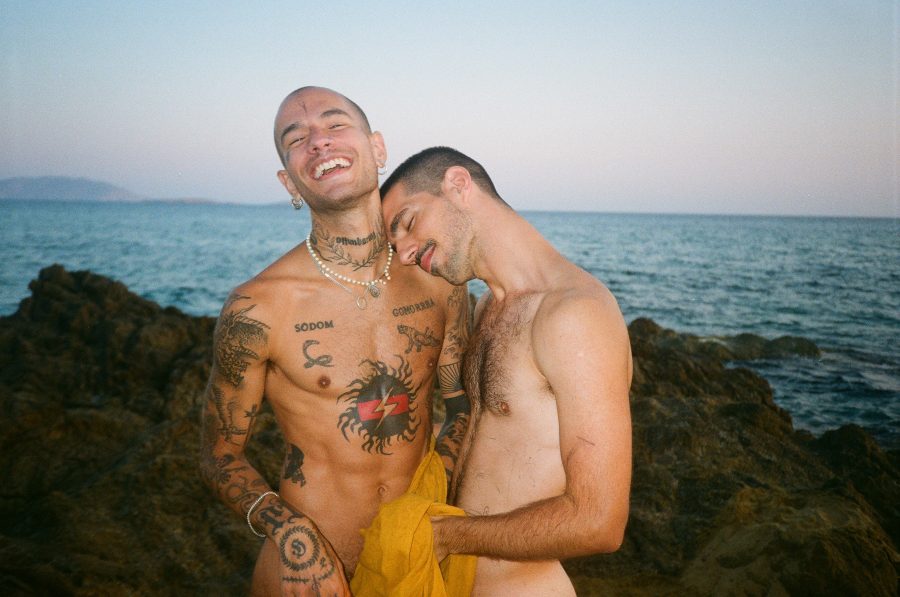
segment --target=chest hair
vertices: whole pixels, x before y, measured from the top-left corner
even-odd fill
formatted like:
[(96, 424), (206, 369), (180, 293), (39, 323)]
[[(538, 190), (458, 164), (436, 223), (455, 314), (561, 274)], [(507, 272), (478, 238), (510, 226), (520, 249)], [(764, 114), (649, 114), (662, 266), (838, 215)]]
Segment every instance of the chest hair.
[(507, 390), (513, 372), (510, 371), (508, 355), (512, 346), (519, 341), (524, 330), (530, 301), (526, 298), (508, 299), (501, 309), (492, 299), (487, 305), (470, 343), (464, 362), (464, 382), (468, 395), (477, 397), (483, 407), (499, 415), (506, 416), (510, 414), (511, 408)]

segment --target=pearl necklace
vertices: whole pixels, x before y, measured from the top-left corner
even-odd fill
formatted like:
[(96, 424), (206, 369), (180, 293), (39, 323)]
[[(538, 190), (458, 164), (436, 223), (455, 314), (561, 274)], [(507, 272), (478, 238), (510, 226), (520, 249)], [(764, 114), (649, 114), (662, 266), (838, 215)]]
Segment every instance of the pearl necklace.
[[(352, 291), (337, 280), (342, 280), (357, 285), (364, 286), (367, 292), (374, 298), (378, 298), (381, 294), (381, 290), (378, 286), (379, 281), (384, 286), (391, 278), (389, 271), (391, 265), (393, 254), (393, 247), (388, 243), (388, 255), (386, 264), (380, 276), (372, 281), (360, 281), (338, 273), (329, 268), (321, 259), (311, 244), (311, 230), (306, 239), (306, 246), (311, 257), (319, 270), (324, 276), (337, 284), (343, 289), (352, 295)], [(361, 296), (356, 297), (356, 303), (358, 308), (362, 310), (366, 308), (367, 304), (365, 293)]]

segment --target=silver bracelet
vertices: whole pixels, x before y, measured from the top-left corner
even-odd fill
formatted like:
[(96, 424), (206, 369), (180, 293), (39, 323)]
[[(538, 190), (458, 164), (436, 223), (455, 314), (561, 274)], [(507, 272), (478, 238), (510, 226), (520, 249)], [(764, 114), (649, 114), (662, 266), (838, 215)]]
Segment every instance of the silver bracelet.
[(279, 497), (277, 493), (273, 491), (267, 491), (259, 496), (253, 503), (248, 510), (246, 516), (246, 520), (249, 527), (252, 532), (258, 537), (265, 538), (266, 534), (257, 532), (251, 523), (250, 517), (252, 512), (266, 496), (270, 495), (274, 495), (277, 497)]

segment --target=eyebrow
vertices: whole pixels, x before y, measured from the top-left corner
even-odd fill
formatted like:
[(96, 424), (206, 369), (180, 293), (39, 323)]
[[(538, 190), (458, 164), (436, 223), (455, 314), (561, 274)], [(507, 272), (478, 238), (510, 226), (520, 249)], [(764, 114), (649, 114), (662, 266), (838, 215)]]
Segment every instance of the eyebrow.
[(390, 226), (390, 232), (392, 236), (396, 235), (396, 231), (401, 219), (406, 212), (408, 208), (404, 208), (399, 211), (392, 220)]
[(281, 134), (280, 139), (282, 144), (283, 144), (285, 136), (291, 132), (297, 129), (301, 126), (299, 122), (294, 122), (289, 125), (285, 128)]
[[(350, 117), (349, 113), (339, 108), (333, 108), (328, 110), (327, 110), (320, 115), (320, 118), (326, 118), (341, 115)], [(298, 122), (293, 122), (284, 129), (280, 136), (281, 143), (283, 144), (285, 136), (304, 125), (302, 125)]]
[(325, 118), (337, 115), (342, 115), (350, 117), (349, 113), (339, 108), (334, 108), (327, 110), (320, 115), (321, 118)]

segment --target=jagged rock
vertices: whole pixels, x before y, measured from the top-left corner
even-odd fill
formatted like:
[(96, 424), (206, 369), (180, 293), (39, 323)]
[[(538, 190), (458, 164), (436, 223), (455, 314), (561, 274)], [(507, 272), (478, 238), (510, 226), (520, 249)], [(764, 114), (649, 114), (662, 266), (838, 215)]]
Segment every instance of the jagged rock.
[[(794, 431), (789, 414), (774, 403), (768, 383), (750, 370), (725, 366), (727, 361), (772, 357), (776, 350), (746, 334), (732, 346), (725, 339), (711, 341), (661, 328), (651, 320), (637, 319), (629, 327), (636, 368), (631, 396), (634, 433), (634, 457), (631, 514), (622, 549), (615, 554), (583, 558), (566, 563), (580, 594), (773, 595), (794, 594), (894, 595), (897, 588), (897, 514), (900, 477), (895, 462), (859, 427), (846, 427), (813, 441), (807, 433)], [(813, 355), (804, 342), (789, 342), (801, 352)]]
[[(192, 317), (132, 295), (123, 284), (86, 272), (71, 272), (55, 265), (42, 271), (15, 315), (0, 319), (0, 402), (5, 416), (0, 424), (0, 578), (5, 594), (245, 594), (259, 543), (240, 518), (218, 503), (200, 483), (197, 467), (199, 410), (210, 363), (213, 319)], [(634, 427), (634, 474), (630, 522), (620, 552), (566, 562), (580, 594), (652, 595), (785, 594), (895, 594), (897, 589), (898, 469), (896, 454), (885, 454), (863, 430), (849, 425), (816, 439), (793, 428), (789, 414), (775, 404), (768, 384), (757, 374), (726, 362), (790, 354), (816, 356), (803, 339), (769, 341), (749, 336), (707, 339), (663, 329), (648, 319), (636, 319), (629, 328), (635, 360), (632, 408)], [(271, 412), (264, 409), (256, 425), (249, 456), (274, 485), (284, 448)]]
[[(244, 592), (259, 543), (248, 535), (242, 521), (216, 502), (199, 480), (197, 470), (199, 407), (210, 365), (213, 318), (194, 318), (135, 296), (120, 283), (86, 272), (68, 272), (57, 265), (44, 269), (30, 287), (33, 293), (13, 316), (0, 319), (0, 400), (5, 416), (0, 432), (0, 578), (6, 594), (203, 594)], [(275, 480), (282, 455), (281, 440), (270, 412), (260, 415), (251, 453), (269, 479)]]

